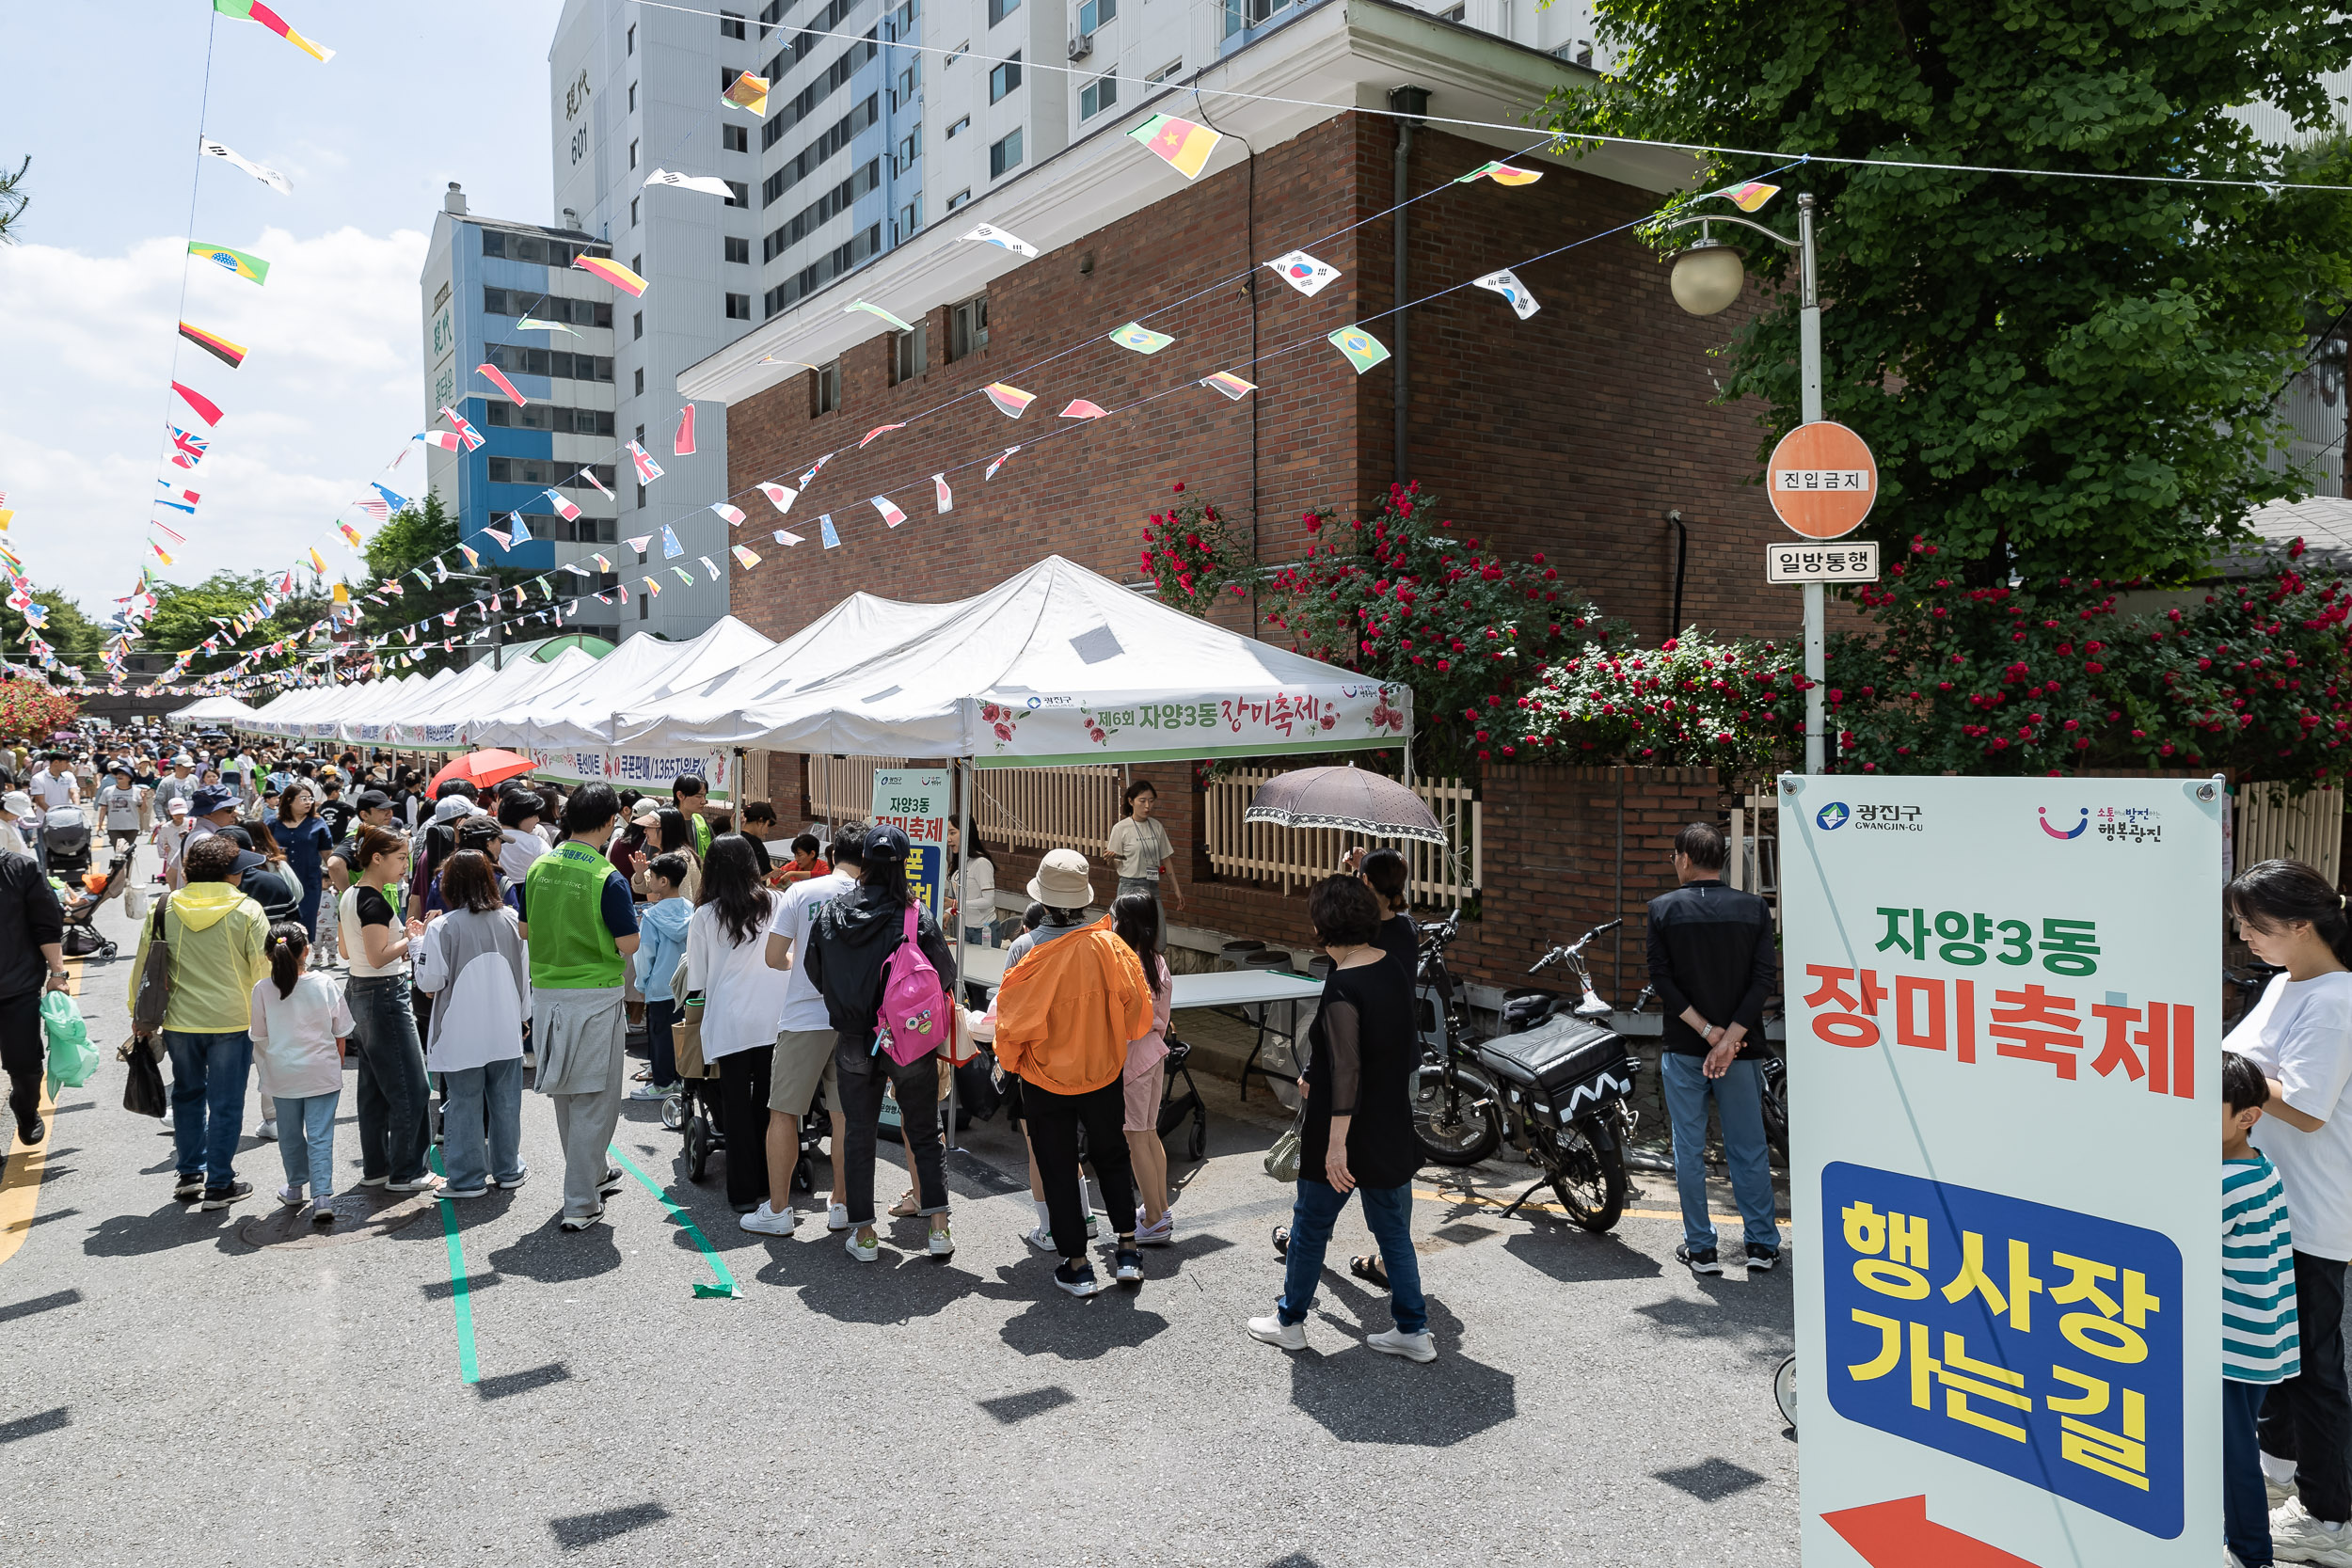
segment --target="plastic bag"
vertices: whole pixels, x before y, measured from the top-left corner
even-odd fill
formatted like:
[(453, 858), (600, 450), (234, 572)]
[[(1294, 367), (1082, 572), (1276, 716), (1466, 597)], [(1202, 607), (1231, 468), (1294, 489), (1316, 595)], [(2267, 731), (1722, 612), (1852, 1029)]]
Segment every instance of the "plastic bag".
[(76, 1088), (86, 1084), (98, 1069), (98, 1055), (89, 1044), (87, 1027), (71, 994), (54, 990), (45, 993), (40, 1006), (48, 1048), (48, 1078), (52, 1094), (59, 1085)]

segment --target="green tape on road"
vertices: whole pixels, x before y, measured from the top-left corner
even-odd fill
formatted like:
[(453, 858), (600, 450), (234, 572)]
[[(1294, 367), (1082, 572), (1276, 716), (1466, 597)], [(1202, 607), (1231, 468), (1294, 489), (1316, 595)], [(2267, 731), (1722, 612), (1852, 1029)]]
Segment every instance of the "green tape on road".
[(655, 1197), (698, 1246), (718, 1281), (716, 1285), (695, 1282), (692, 1288), (694, 1297), (739, 1298), (742, 1293), (727, 1267), (688, 1213), (675, 1202), (616, 1146), (608, 1146), (611, 1155)]
[[(443, 1227), (453, 1291), (453, 1301), (458, 1341), (461, 1382), (470, 1386), (480, 1381), (469, 1279), (453, 1202), (445, 1196), (436, 1200)], [(447, 1179), (439, 1148), (431, 1151), (436, 1173)]]

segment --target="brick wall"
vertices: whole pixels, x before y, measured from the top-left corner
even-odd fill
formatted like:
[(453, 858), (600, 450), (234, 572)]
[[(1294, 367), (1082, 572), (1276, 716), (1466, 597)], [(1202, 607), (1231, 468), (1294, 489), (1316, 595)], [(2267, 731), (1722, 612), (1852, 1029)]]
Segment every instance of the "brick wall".
[[(1389, 207), (1395, 134), (1389, 122), (1342, 116), (1265, 151), (1248, 167), (1225, 171), (1014, 270), (989, 288), (989, 346), (949, 364), (948, 300), (886, 302), (905, 314), (928, 310), (930, 368), (893, 385), (893, 335), (882, 331), (843, 357), (843, 407), (816, 417), (804, 374), (729, 409), (730, 485), (793, 477), (828, 451), (839, 453), (787, 519), (811, 542), (787, 551), (744, 530), (772, 564), (734, 578), (734, 613), (773, 638), (800, 627), (852, 590), (930, 601), (969, 595), (1055, 551), (1120, 580), (1133, 579), (1141, 527), (1176, 479), (1246, 526), (1255, 495), (1262, 560), (1293, 560), (1304, 549), (1297, 515), (1311, 505), (1368, 506), (1392, 475), (1391, 376), (1386, 365), (1358, 377), (1322, 334), (1392, 307), (1391, 217), (1354, 225)], [(1681, 508), (1692, 535), (1683, 618), (1728, 631), (1786, 632), (1798, 623), (1796, 595), (1758, 594), (1760, 546), (1775, 531), (1759, 488), (1737, 483), (1761, 467), (1750, 412), (1714, 407), (1707, 351), (1729, 335), (1739, 313), (1697, 321), (1672, 305), (1660, 261), (1618, 233), (1518, 269), (1543, 309), (1522, 324), (1498, 295), (1467, 289), (1413, 309), (1412, 469), (1463, 528), (1516, 552), (1547, 551), (1569, 578), (1653, 640), (1666, 633), (1676, 559), (1662, 510)], [(1623, 224), (1648, 208), (1645, 194), (1557, 166), (1534, 186), (1452, 185), (1408, 210), (1413, 296)], [(1412, 173), (1416, 188), (1486, 160), (1491, 150), (1432, 130), (1420, 134)], [(1297, 245), (1343, 273), (1311, 300), (1250, 264)], [(1145, 315), (1178, 343), (1148, 358), (1087, 337)], [(965, 393), (998, 379), (1038, 394), (1019, 421)], [(1168, 395), (1100, 422), (1061, 421), (1058, 409), (1079, 396), (1111, 408), (1173, 388)], [(1262, 390), (1233, 403), (1190, 381), (1225, 366), (1243, 371)], [(910, 521), (888, 532), (865, 498), (890, 493)], [(810, 528), (819, 511), (834, 515), (844, 547), (823, 551)], [(955, 512), (935, 517), (928, 476), (946, 471)], [(1014, 442), (1025, 448), (992, 483), (980, 479), (986, 459)], [(910, 420), (860, 452), (867, 429)]]

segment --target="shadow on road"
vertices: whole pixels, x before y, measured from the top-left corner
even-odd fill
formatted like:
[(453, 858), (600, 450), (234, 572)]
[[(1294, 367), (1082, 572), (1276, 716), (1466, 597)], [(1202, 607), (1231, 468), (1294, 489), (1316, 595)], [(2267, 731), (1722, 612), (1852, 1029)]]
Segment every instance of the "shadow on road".
[(648, 1502), (602, 1512), (550, 1519), (548, 1524), (559, 1545), (567, 1551), (576, 1551), (606, 1542), (623, 1534), (671, 1518), (670, 1512), (658, 1502)]
[(491, 1251), (485, 1259), (494, 1273), (548, 1283), (575, 1282), (610, 1273), (621, 1268), (622, 1258), (611, 1227), (599, 1224), (579, 1232), (565, 1233), (559, 1228), (559, 1216), (551, 1214), (543, 1226), (518, 1239), (513, 1245)]

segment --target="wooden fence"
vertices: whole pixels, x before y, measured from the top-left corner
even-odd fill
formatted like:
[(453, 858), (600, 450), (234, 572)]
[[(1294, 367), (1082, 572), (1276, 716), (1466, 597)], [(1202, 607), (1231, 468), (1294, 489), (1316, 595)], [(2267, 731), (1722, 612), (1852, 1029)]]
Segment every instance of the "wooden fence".
[(1121, 768), (1104, 764), (1031, 768), (974, 769), (972, 814), (976, 831), (984, 846), (1039, 849), (1073, 847), (1096, 856), (1104, 852), (1108, 832), (1121, 815)]
[[(1260, 784), (1276, 776), (1276, 769), (1238, 769), (1221, 775), (1209, 785), (1203, 804), (1203, 822), (1211, 863), (1219, 875), (1275, 887), (1285, 894), (1330, 875), (1346, 850), (1366, 840), (1358, 834), (1326, 829), (1295, 829), (1242, 820)], [(1456, 778), (1422, 781), (1413, 786), (1449, 836), (1446, 846), (1391, 840), (1406, 857), (1410, 873), (1409, 891), (1415, 903), (1460, 904), (1476, 893), (1482, 881), (1482, 811), (1470, 783)]]
[(2332, 884), (2338, 881), (2342, 860), (2344, 800), (2342, 791), (2332, 788), (2315, 789), (2291, 799), (2282, 784), (2250, 784), (2241, 785), (2236, 801), (2235, 862), (2238, 868), (2273, 858), (2300, 860), (2312, 865)]

